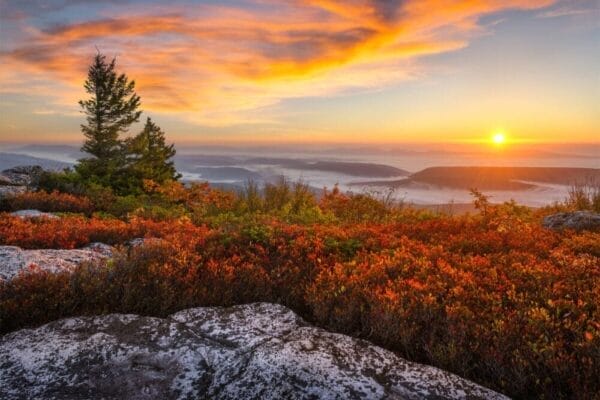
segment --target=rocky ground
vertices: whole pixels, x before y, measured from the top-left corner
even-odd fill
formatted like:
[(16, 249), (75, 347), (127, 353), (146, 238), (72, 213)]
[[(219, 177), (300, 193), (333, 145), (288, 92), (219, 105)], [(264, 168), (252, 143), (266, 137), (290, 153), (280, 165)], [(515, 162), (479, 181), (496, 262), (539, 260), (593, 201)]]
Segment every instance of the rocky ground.
[(121, 314), (63, 319), (38, 328), (22, 330), (0, 337), (0, 399), (311, 399), (502, 399), (506, 397), (439, 369), (406, 361), (383, 349), (361, 340), (329, 332), (310, 326), (290, 310), (280, 305), (257, 303), (229, 308), (195, 308), (179, 312), (164, 319)]

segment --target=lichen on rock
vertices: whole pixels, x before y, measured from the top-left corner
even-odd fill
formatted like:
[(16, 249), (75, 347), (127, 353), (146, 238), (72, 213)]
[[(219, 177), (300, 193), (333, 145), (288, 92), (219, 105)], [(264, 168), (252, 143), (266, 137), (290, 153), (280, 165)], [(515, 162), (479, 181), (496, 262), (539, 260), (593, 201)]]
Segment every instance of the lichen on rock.
[(47, 399), (195, 399), (199, 398), (222, 399), (507, 399), (504, 396), (447, 372), (431, 367), (406, 361), (390, 352), (364, 341), (312, 327), (287, 308), (276, 304), (256, 303), (228, 308), (194, 308), (163, 318), (116, 314), (94, 317), (71, 318), (53, 322), (38, 328), (17, 331), (0, 338), (0, 397), (4, 399), (40, 398)]
[(544, 218), (542, 223), (544, 227), (557, 230), (572, 229), (576, 231), (589, 230), (600, 230), (600, 214), (589, 211), (574, 211), (572, 212), (565, 212), (549, 215)]
[(39, 180), (44, 171), (41, 166), (35, 166), (30, 165), (26, 166), (18, 166), (4, 170), (0, 174), (0, 185), (32, 187), (36, 186), (39, 182)]

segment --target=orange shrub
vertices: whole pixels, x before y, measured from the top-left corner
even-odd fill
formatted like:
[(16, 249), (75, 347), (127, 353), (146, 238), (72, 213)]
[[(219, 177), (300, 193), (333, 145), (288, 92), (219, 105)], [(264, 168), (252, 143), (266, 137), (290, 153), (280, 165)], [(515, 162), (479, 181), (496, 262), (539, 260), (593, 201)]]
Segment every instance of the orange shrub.
[(92, 214), (93, 209), (93, 205), (89, 198), (82, 196), (76, 196), (71, 194), (54, 191), (50, 193), (42, 191), (36, 192), (26, 192), (10, 197), (4, 201), (9, 210), (34, 209), (46, 212), (66, 212)]
[(391, 210), (384, 202), (374, 198), (367, 194), (343, 194), (336, 185), (331, 192), (325, 190), (319, 204), (322, 211), (326, 212), (330, 212), (342, 221), (353, 223), (370, 222), (382, 221), (391, 214)]
[(208, 214), (214, 214), (221, 212), (232, 210), (235, 199), (234, 193), (212, 188), (208, 182), (200, 183), (193, 183), (188, 189), (181, 182), (170, 182), (160, 185), (150, 180), (144, 180), (144, 189), (149, 194), (162, 197), (170, 202), (185, 205), (188, 209), (201, 216)]
[(203, 237), (208, 230), (203, 227), (194, 226), (191, 222), (183, 220), (169, 221), (156, 221), (137, 218), (133, 218), (128, 222), (116, 219), (90, 218), (79, 216), (67, 216), (57, 219), (40, 218), (24, 219), (0, 213), (0, 244), (17, 246), (28, 249), (43, 248), (57, 248), (70, 249), (84, 246), (93, 242), (101, 242), (112, 245), (121, 244), (134, 238), (152, 237), (159, 238), (169, 238), (175, 234), (182, 235), (189, 235), (188, 239), (193, 242), (195, 237)]
[(71, 315), (122, 312), (162, 316), (184, 308), (264, 301), (284, 303), (319, 326), (369, 339), (409, 359), (438, 366), (517, 398), (578, 399), (594, 398), (600, 391), (600, 264), (597, 233), (557, 232), (541, 228), (537, 222), (524, 220), (521, 216), (490, 207), (484, 217), (441, 217), (425, 220), (412, 218), (410, 223), (394, 222), (346, 225), (295, 225), (264, 217), (260, 222), (232, 223), (215, 230), (183, 220), (163, 222), (133, 218), (129, 222), (71, 216), (55, 220), (24, 220), (0, 214), (0, 243), (29, 247), (77, 247), (92, 241), (120, 244), (134, 237), (156, 237), (164, 239), (118, 254), (107, 269), (84, 265), (70, 274), (22, 274), (12, 281), (0, 283), (0, 332), (5, 332)]

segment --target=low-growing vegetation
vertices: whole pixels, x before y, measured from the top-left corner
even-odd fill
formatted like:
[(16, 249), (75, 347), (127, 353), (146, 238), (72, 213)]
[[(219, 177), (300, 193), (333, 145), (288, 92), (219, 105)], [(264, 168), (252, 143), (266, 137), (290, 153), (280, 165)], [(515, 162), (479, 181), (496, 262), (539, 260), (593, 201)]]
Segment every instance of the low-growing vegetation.
[[(478, 214), (459, 216), (438, 215), (397, 206), (365, 195), (347, 195), (335, 189), (316, 197), (303, 185), (283, 181), (263, 188), (251, 184), (241, 193), (221, 191), (204, 184), (185, 186), (174, 181), (162, 184), (146, 181), (141, 196), (114, 196), (107, 206), (83, 194), (74, 197), (56, 192), (19, 195), (5, 203), (14, 207), (45, 206), (46, 210), (81, 214), (65, 214), (59, 219), (24, 219), (0, 214), (0, 244), (34, 248), (76, 248), (97, 241), (117, 245), (117, 255), (104, 266), (84, 265), (71, 273), (22, 273), (15, 279), (0, 284), (0, 331), (6, 332), (74, 315), (120, 312), (163, 316), (183, 308), (265, 301), (285, 304), (318, 326), (371, 340), (409, 359), (438, 366), (517, 398), (594, 398), (600, 390), (600, 232), (549, 231), (539, 224), (544, 213), (509, 203), (500, 206), (489, 204), (485, 196), (475, 191)], [(161, 238), (138, 247), (128, 247), (123, 244), (135, 237)], [(117, 203), (131, 203), (122, 210), (109, 211)]]
[[(566, 203), (535, 211), (513, 202), (492, 206), (484, 194), (473, 190), (477, 215), (449, 216), (407, 208), (387, 197), (342, 193), (337, 187), (316, 197), (308, 185), (284, 180), (261, 187), (250, 181), (241, 192), (220, 191), (204, 183), (182, 185), (173, 163), (174, 147), (166, 144), (164, 132), (148, 118), (144, 130), (126, 140), (120, 137), (142, 116), (134, 82), (115, 71), (115, 65), (99, 53), (90, 67), (85, 87), (91, 98), (79, 102), (86, 115), (84, 152), (90, 157), (80, 160), (73, 171), (46, 173), (39, 179), (39, 192), (16, 195), (0, 202), (0, 244), (27, 248), (77, 248), (96, 241), (116, 246), (115, 255), (103, 265), (89, 264), (64, 273), (47, 273), (32, 266), (12, 280), (0, 281), (0, 334), (66, 317), (117, 312), (164, 316), (182, 309), (199, 306), (223, 306), (260, 301), (282, 303), (320, 327), (368, 339), (412, 360), (435, 365), (517, 398), (564, 399), (600, 399), (600, 232), (553, 231), (542, 227), (539, 220), (547, 213), (583, 209), (599, 211), (600, 199), (598, 188), (574, 187)], [(63, 214), (60, 219), (20, 219), (7, 211), (31, 208)], [(126, 245), (133, 238), (155, 238), (135, 247)]]
[(82, 213), (87, 215), (91, 214), (94, 209), (94, 204), (87, 196), (80, 196), (68, 193), (62, 193), (55, 190), (49, 193), (45, 191), (29, 192), (25, 192), (18, 195), (0, 199), (0, 210), (12, 210), (33, 209), (46, 212), (61, 212)]

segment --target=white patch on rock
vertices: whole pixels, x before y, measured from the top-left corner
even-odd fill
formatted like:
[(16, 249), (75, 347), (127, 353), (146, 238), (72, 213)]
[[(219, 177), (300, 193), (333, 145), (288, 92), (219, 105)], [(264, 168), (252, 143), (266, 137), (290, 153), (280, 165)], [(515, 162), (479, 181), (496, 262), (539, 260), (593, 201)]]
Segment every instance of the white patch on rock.
[(54, 214), (32, 209), (27, 209), (23, 210), (20, 210), (10, 213), (10, 215), (18, 217), (23, 219), (36, 218), (41, 218), (58, 219), (59, 217)]
[(506, 397), (449, 373), (435, 368), (410, 362), (370, 343), (310, 326), (290, 310), (280, 305), (258, 303), (228, 308), (196, 308), (183, 311), (164, 319), (120, 314), (92, 317), (71, 318), (51, 323), (36, 329), (26, 329), (8, 334), (0, 339), (0, 399), (38, 398), (65, 398), (192, 399), (201, 398), (224, 399), (506, 399)]
[(15, 246), (0, 246), (0, 279), (10, 280), (21, 271), (26, 271), (29, 266), (34, 265), (45, 271), (54, 272), (69, 271), (84, 262), (98, 262), (112, 256), (112, 251), (109, 251), (110, 246), (104, 245), (108, 247), (102, 247), (66, 250), (45, 249), (37, 250), (25, 250)]

